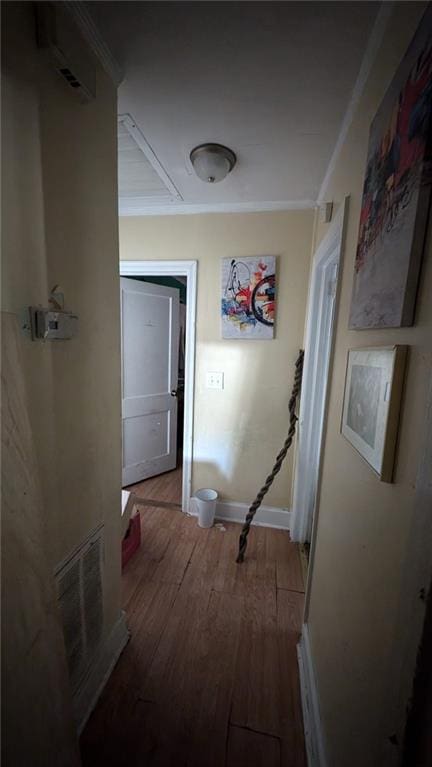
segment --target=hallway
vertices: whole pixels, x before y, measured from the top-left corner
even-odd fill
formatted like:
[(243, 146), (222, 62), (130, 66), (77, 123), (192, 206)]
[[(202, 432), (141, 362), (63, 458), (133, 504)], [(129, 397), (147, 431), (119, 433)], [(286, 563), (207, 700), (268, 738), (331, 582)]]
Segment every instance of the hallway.
[(305, 759), (296, 649), (302, 618), (304, 588), (299, 552), (284, 531), (252, 527), (245, 564), (235, 564), (240, 525), (226, 523), (208, 530), (199, 529), (195, 519), (172, 509), (140, 507), (142, 522), (142, 547), (126, 568), (123, 578), (123, 603), (132, 637), (119, 661), (83, 733), (81, 744), (84, 767), (135, 767), (139, 765), (191, 767), (305, 767)]

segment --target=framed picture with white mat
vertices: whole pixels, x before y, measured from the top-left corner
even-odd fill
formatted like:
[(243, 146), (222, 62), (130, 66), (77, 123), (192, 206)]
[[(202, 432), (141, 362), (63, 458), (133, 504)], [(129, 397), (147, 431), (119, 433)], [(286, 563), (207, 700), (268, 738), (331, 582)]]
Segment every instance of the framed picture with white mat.
[(382, 481), (391, 482), (392, 478), (404, 374), (407, 352), (407, 346), (396, 345), (391, 347), (382, 347), (350, 349), (348, 353), (341, 431), (344, 436), (366, 461)]

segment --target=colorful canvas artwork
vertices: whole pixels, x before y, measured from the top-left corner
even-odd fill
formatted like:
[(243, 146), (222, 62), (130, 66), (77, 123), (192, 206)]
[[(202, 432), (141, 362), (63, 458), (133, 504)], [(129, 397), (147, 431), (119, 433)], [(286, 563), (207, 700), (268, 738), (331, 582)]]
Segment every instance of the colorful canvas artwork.
[(272, 339), (274, 335), (275, 303), (275, 290), (276, 286), (275, 269), (275, 257), (252, 257), (237, 259), (222, 258), (222, 295), (221, 306), (222, 328), (222, 337), (226, 339)]
[(416, 293), (428, 216), (432, 175), (432, 7), (425, 14), (417, 32), (384, 98), (371, 126), (361, 211), (359, 234), (349, 325), (352, 329), (395, 327), (413, 324)]

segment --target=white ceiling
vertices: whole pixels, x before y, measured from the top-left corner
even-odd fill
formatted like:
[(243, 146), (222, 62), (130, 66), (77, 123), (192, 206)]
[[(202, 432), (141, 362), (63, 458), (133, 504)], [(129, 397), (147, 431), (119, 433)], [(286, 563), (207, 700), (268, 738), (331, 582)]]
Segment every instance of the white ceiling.
[[(108, 2), (88, 2), (86, 6), (125, 74), (119, 89), (119, 114), (129, 114), (181, 196), (142, 194), (134, 174), (134, 194), (120, 197), (121, 213), (189, 212), (212, 210), (272, 209), (311, 206), (317, 197), (337, 140), (380, 4), (371, 2)], [(225, 144), (235, 152), (239, 161), (231, 174), (221, 183), (212, 185), (201, 182), (193, 172), (188, 156), (193, 147), (207, 141)]]

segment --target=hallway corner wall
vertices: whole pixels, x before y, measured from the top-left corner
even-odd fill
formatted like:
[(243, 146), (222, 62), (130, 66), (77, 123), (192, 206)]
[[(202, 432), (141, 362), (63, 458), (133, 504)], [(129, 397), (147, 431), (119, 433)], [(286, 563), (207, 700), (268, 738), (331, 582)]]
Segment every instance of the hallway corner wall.
[[(2, 538), (2, 557), (8, 584), (3, 596), (3, 661), (8, 670), (3, 690), (4, 727), (11, 733), (3, 739), (5, 767), (67, 767), (78, 764), (76, 733), (72, 724), (70, 692), (53, 577), (54, 569), (102, 522), (104, 526), (103, 643), (110, 635), (120, 615), (120, 509), (121, 466), (117, 174), (117, 99), (114, 85), (95, 60), (96, 99), (84, 104), (54, 70), (45, 52), (37, 48), (34, 3), (8, 1), (2, 4), (2, 283), (3, 351), (14, 348), (18, 362), (3, 372), (8, 377), (2, 380), (3, 450), (11, 451), (14, 443), (7, 431), (11, 392), (21, 391), (25, 468), (19, 463), (19, 448), (3, 467), (8, 475), (2, 489), (7, 521)], [(79, 315), (78, 337), (67, 341), (32, 341), (21, 332), (22, 312), (28, 306), (48, 306), (50, 291), (56, 284), (65, 295), (65, 307)], [(34, 487), (33, 516), (25, 526), (29, 508), (25, 482)]]
[[(279, 212), (201, 214), (166, 216), (120, 217), (120, 260), (196, 260), (198, 264), (198, 281), (192, 489), (215, 487), (222, 502), (250, 503), (270, 470), (286, 436), (288, 425), (288, 405), (297, 355), (303, 339), (312, 240), (313, 210), (291, 210)], [(273, 340), (226, 340), (221, 337), (221, 258), (277, 255), (276, 315), (275, 336)], [(290, 452), (278, 477), (266, 498), (266, 504), (280, 508), (291, 508), (293, 453)], [(225, 388), (220, 391), (206, 388), (207, 371), (223, 371)]]
[[(335, 351), (329, 382), (330, 388), (316, 526), (316, 545), (309, 591), (308, 626), (329, 764), (333, 767), (382, 767), (399, 763), (403, 746), (403, 729), (395, 714), (395, 702), (401, 694), (400, 708), (406, 712), (410, 692), (402, 691), (399, 664), (404, 649), (399, 631), (404, 612), (419, 594), (408, 594), (402, 579), (415, 512), (415, 488), (424, 437), (424, 417), (432, 368), (432, 252), (431, 221), (422, 267), (415, 320), (412, 327), (355, 331), (348, 329), (348, 321), (370, 124), (424, 12), (426, 3), (395, 3), (378, 53), (325, 192), (325, 199), (334, 201), (336, 207), (348, 194), (350, 198), (339, 305), (335, 333)], [(393, 484), (381, 482), (355, 449), (343, 437), (340, 430), (348, 349), (356, 347), (387, 346), (395, 344), (409, 345), (409, 358), (403, 395)], [(316, 244), (320, 242), (328, 227), (318, 222)], [(414, 674), (415, 656), (410, 660)]]

